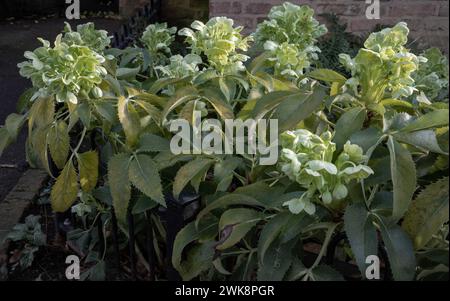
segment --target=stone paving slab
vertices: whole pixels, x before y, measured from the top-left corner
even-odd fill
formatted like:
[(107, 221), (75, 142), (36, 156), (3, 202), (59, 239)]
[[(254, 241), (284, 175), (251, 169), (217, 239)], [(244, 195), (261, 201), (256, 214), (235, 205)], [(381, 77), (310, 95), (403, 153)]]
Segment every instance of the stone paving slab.
[(0, 204), (0, 249), (6, 236), (10, 231), (19, 221), (22, 216), (24, 211), (38, 195), (41, 188), (48, 178), (48, 174), (44, 171), (36, 169), (28, 169), (23, 175), (13, 189)]

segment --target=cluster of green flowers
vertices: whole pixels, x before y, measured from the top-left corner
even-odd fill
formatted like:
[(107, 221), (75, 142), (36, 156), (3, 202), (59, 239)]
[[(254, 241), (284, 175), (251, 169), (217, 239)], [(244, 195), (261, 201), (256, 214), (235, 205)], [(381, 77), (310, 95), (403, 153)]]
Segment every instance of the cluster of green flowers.
[(437, 48), (430, 48), (420, 55), (428, 60), (421, 63), (417, 72), (413, 74), (417, 89), (423, 92), (429, 100), (445, 100), (448, 96), (449, 72), (449, 65), (447, 57)]
[(271, 41), (267, 41), (264, 45), (264, 49), (270, 52), (271, 56), (267, 59), (271, 64), (273, 66), (275, 75), (296, 78), (303, 74), (304, 70), (309, 68), (311, 65), (310, 59), (307, 52), (300, 51), (298, 47), (294, 44), (290, 44), (285, 42), (280, 45), (276, 43)]
[(167, 28), (167, 23), (156, 23), (148, 26), (141, 37), (141, 41), (145, 46), (149, 52), (152, 59), (154, 63), (154, 65), (158, 65), (167, 63), (167, 59), (171, 54), (170, 47), (175, 39), (175, 35), (177, 31), (176, 27)]
[(352, 73), (352, 78), (347, 81), (346, 87), (362, 100), (367, 103), (377, 103), (385, 97), (385, 93), (389, 92), (392, 98), (410, 97), (415, 91), (414, 82), (412, 75), (419, 67), (420, 62), (426, 61), (426, 58), (419, 57), (408, 51), (405, 47), (407, 43), (408, 39), (409, 30), (406, 23), (400, 22), (392, 28), (386, 28), (379, 32), (372, 33), (366, 41), (363, 48), (358, 52), (357, 56), (353, 60), (348, 54), (340, 54), (341, 63)]
[(334, 201), (342, 200), (347, 197), (348, 193), (347, 185), (350, 181), (364, 179), (373, 174), (373, 170), (369, 167), (363, 164), (365, 157), (361, 148), (347, 141), (341, 154), (334, 160), (334, 154), (336, 150), (336, 146), (332, 141), (332, 133), (326, 132), (319, 136), (312, 133), (307, 130), (302, 129), (294, 131), (287, 131), (281, 135), (281, 139), (282, 149), (280, 166), (283, 173), (287, 175), (291, 180), (298, 183), (307, 190), (298, 198), (290, 200), (284, 204), (292, 213), (297, 214), (303, 211), (311, 215), (315, 213), (316, 208), (314, 202), (321, 202), (326, 206), (332, 205)]
[(256, 40), (264, 49), (270, 53), (270, 60), (273, 64), (277, 75), (287, 75), (297, 77), (303, 73), (305, 69), (310, 67), (311, 61), (317, 60), (320, 49), (315, 45), (319, 38), (327, 32), (326, 26), (320, 24), (314, 17), (314, 10), (307, 6), (298, 6), (287, 2), (282, 5), (273, 7), (268, 15), (269, 19), (258, 25), (255, 35)]
[(192, 22), (191, 29), (185, 28), (179, 31), (179, 34), (187, 37), (186, 41), (190, 46), (192, 54), (203, 55), (207, 57), (210, 66), (222, 74), (235, 74), (246, 69), (243, 64), (249, 57), (237, 51), (248, 51), (249, 43), (252, 39), (251, 37), (243, 37), (241, 34), (243, 27), (233, 27), (234, 21), (231, 19), (223, 17), (216, 17), (211, 19), (205, 24), (199, 21)]
[(49, 41), (39, 39), (43, 45), (32, 52), (28, 51), (23, 55), (29, 60), (18, 64), (21, 76), (31, 79), (33, 86), (39, 89), (32, 99), (41, 96), (45, 96), (56, 95), (57, 102), (70, 102), (76, 104), (80, 98), (85, 99), (92, 97), (101, 97), (103, 93), (101, 89), (97, 87), (103, 81), (103, 76), (107, 74), (106, 70), (102, 65), (105, 61), (105, 57), (99, 54), (87, 46), (87, 42), (81, 40), (81, 45), (75, 43), (74, 36), (73, 32), (67, 37), (59, 34), (52, 48)]
[(199, 72), (199, 65), (203, 63), (201, 57), (195, 54), (189, 54), (185, 56), (177, 55), (170, 57), (170, 62), (168, 65), (155, 67), (155, 69), (159, 71), (162, 76), (169, 78), (182, 78), (196, 74)]
[(66, 22), (64, 30), (64, 35), (61, 41), (70, 46), (75, 45), (85, 46), (90, 48), (98, 53), (102, 53), (111, 44), (111, 39), (108, 35), (108, 32), (104, 30), (96, 30), (94, 23), (89, 22), (89, 23), (78, 25), (76, 31), (72, 31), (70, 24)]

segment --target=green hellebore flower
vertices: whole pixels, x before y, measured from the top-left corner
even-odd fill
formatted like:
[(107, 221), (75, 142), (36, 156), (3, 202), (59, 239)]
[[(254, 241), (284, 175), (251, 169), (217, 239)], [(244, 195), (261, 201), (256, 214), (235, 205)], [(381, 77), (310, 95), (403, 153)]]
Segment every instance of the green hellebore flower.
[(315, 214), (316, 210), (314, 203), (312, 203), (309, 199), (305, 197), (305, 194), (299, 198), (293, 199), (284, 203), (283, 206), (288, 206), (289, 209), (291, 213), (296, 214), (300, 214), (304, 210), (307, 214), (311, 215)]

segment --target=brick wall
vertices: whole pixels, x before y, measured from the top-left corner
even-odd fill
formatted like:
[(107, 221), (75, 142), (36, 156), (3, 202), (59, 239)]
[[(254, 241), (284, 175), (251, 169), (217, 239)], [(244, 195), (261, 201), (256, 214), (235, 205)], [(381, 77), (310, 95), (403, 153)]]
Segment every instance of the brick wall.
[[(209, 17), (209, 0), (162, 0), (161, 19), (167, 22), (171, 25), (182, 26), (189, 26), (195, 19), (206, 21)], [(119, 0), (120, 11), (120, 15), (125, 18), (127, 18), (133, 15), (136, 9), (150, 2), (150, 0)]]
[[(400, 21), (407, 22), (411, 30), (411, 37), (417, 40), (419, 47), (425, 47), (434, 46), (443, 49), (448, 55), (449, 51), (449, 0), (380, 0), (380, 20), (368, 20), (365, 16), (365, 12), (368, 5), (364, 0), (291, 0), (290, 2), (297, 4), (307, 4), (314, 8), (317, 14), (333, 12), (341, 17), (341, 20), (348, 24), (348, 30), (354, 33), (359, 34), (370, 32), (377, 24), (388, 25), (392, 25)], [(247, 32), (254, 30), (256, 24), (264, 19), (272, 6), (285, 2), (281, 0), (210, 0), (210, 17), (217, 16), (227, 16), (235, 19), (236, 23), (246, 27)]]

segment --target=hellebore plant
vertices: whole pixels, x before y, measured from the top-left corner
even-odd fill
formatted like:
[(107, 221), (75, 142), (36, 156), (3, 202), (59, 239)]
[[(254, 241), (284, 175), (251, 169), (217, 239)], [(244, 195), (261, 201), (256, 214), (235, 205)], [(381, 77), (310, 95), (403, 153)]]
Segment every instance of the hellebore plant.
[(355, 96), (363, 102), (367, 104), (377, 103), (386, 98), (387, 94), (394, 99), (411, 96), (415, 92), (414, 81), (412, 74), (418, 70), (420, 63), (426, 61), (424, 57), (417, 56), (407, 50), (404, 45), (407, 45), (409, 30), (405, 22), (400, 22), (392, 28), (386, 28), (379, 32), (371, 34), (364, 44), (364, 48), (360, 50), (356, 57), (352, 59), (348, 54), (340, 54), (341, 63), (351, 72), (352, 76), (346, 83), (346, 88)]
[[(135, 223), (135, 247), (139, 270), (153, 274), (158, 280), (170, 277), (164, 270), (169, 263), (184, 280), (343, 280), (342, 271), (323, 262), (328, 249), (333, 259), (357, 265), (364, 280), (367, 268), (366, 259), (384, 249), (387, 256), (380, 259), (395, 280), (427, 280), (448, 277), (448, 101), (444, 97), (449, 63), (437, 50), (428, 50), (418, 57), (406, 48), (409, 31), (405, 22), (372, 34), (355, 58), (341, 54), (342, 63), (351, 73), (351, 79), (333, 70), (316, 68), (318, 49), (315, 42), (326, 33), (326, 28), (317, 21), (311, 8), (285, 3), (272, 9), (267, 20), (258, 25), (256, 33), (246, 37), (230, 18), (216, 17), (205, 23), (196, 21), (178, 33), (186, 39), (187, 53), (176, 53), (171, 47), (176, 30), (164, 24), (150, 25), (136, 45), (123, 49), (110, 49), (108, 35), (89, 24), (78, 27), (75, 33), (68, 26), (53, 44), (41, 39), (43, 46), (25, 54), (27, 61), (19, 65), (20, 73), (34, 85), (20, 97), (18, 113), (9, 115), (0, 131), (0, 156), (8, 145), (14, 142), (23, 126), (28, 124), (27, 158), (31, 165), (45, 168), (54, 179), (51, 196), (52, 209), (57, 212), (75, 211), (84, 224), (68, 234), (68, 240), (90, 260), (85, 277), (98, 280), (110, 261), (111, 221), (118, 220), (120, 247), (128, 245), (132, 216)], [(278, 132), (263, 131), (256, 136), (257, 142), (280, 141), (278, 164), (261, 165), (263, 154), (261, 150), (216, 154), (200, 151), (177, 154), (170, 151), (174, 136), (171, 127), (176, 119), (185, 119), (184, 127), (191, 134), (198, 111), (203, 118), (201, 138), (215, 131), (222, 139), (225, 120), (237, 121), (230, 132), (241, 131), (248, 142), (252, 132), (248, 121), (278, 121)], [(169, 251), (166, 215), (178, 214), (176, 218), (181, 227)], [(305, 256), (305, 245), (314, 242), (322, 248), (311, 265)], [(250, 58), (247, 51), (253, 39), (264, 53)], [(99, 223), (107, 247), (99, 252)], [(174, 202), (180, 207), (187, 201), (183, 212), (171, 209)], [(330, 244), (334, 237), (346, 237), (338, 244)], [(144, 254), (155, 254), (152, 266)], [(234, 151), (240, 141), (231, 140)], [(140, 243), (150, 236), (148, 245)]]
[(192, 22), (191, 29), (187, 28), (180, 30), (179, 34), (186, 37), (186, 42), (188, 43), (193, 54), (201, 55), (205, 55), (210, 66), (221, 74), (235, 74), (246, 69), (243, 64), (249, 57), (237, 51), (248, 51), (249, 44), (252, 40), (251, 37), (243, 37), (241, 34), (243, 27), (233, 27), (234, 21), (231, 19), (223, 17), (214, 17), (205, 24), (199, 21)]

